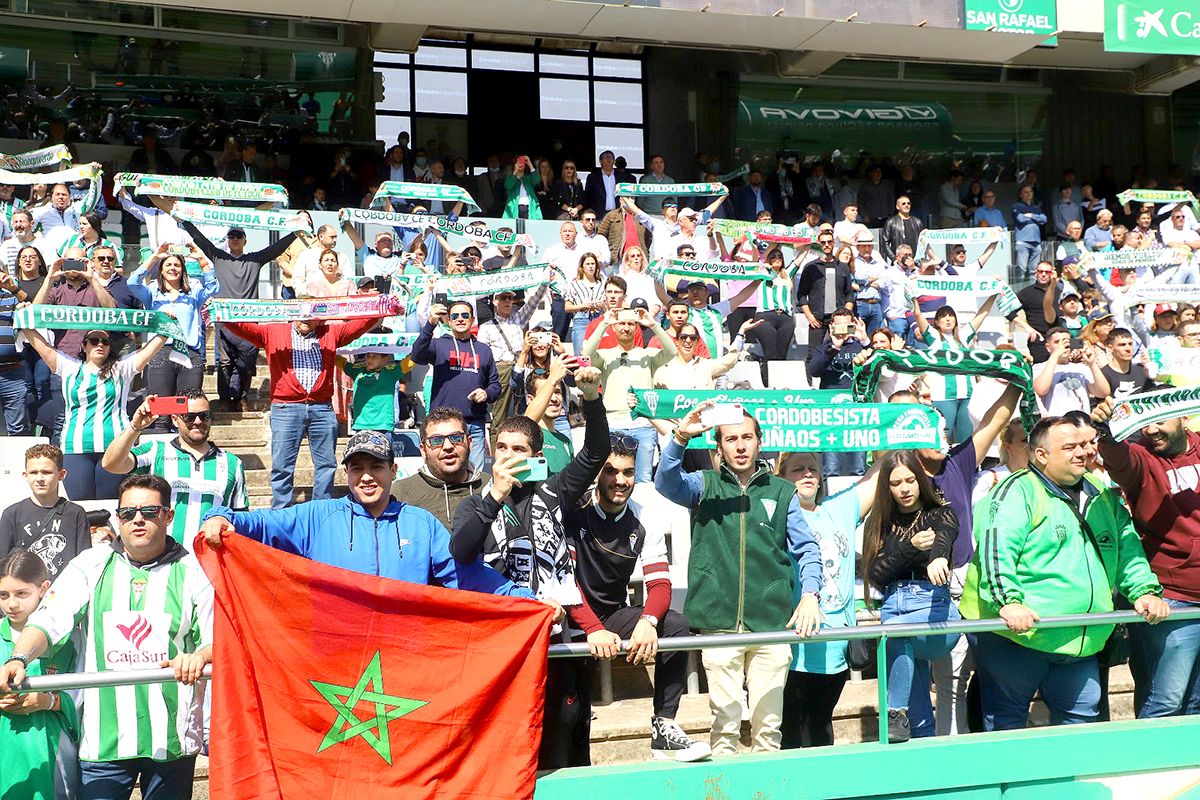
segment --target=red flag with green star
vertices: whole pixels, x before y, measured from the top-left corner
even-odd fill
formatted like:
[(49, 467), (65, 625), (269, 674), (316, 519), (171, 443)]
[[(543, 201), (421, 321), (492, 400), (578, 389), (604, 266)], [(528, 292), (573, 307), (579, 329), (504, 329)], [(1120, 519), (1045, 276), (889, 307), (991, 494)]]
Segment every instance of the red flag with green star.
[(401, 797), (407, 800), (509, 800), (532, 797), (541, 732), (550, 610), (533, 601), (418, 585), (342, 570), (273, 549), (239, 536), (231, 536), (216, 550), (197, 542), (196, 552), (216, 591), (214, 671), (210, 753), (210, 794), (216, 800), (326, 800)]

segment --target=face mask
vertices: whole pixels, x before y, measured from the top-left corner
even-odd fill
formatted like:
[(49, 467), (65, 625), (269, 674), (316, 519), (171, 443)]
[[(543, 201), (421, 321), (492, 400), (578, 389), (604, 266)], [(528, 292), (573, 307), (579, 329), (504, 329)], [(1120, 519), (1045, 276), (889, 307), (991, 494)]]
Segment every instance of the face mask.
[(494, 175), (498, 174), (500, 171), (499, 167), (489, 167), (488, 170), (489, 174)]
[(422, 167), (426, 166), (427, 162), (427, 158), (423, 157), (417, 157), (415, 160), (416, 165)]
[(467, 171), (463, 170), (455, 170), (455, 172), (456, 176), (461, 177), (465, 176)]

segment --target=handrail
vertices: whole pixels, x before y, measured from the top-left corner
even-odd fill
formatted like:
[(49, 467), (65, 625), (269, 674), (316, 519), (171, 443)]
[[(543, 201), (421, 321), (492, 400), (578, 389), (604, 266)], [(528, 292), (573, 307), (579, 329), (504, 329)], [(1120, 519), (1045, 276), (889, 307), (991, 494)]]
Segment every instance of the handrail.
[[(865, 626), (846, 628), (828, 628), (803, 640), (792, 630), (763, 632), (716, 634), (663, 638), (658, 641), (658, 650), (663, 652), (695, 650), (714, 647), (796, 644), (850, 640), (884, 640), (888, 638), (906, 638), (935, 633), (970, 633), (1000, 631), (1006, 627), (1001, 619)], [(58, 691), (125, 685), (164, 683), (174, 681), (174, 671), (169, 668), (158, 669), (85, 673), (69, 673), (28, 678), (15, 692)], [(1134, 611), (1115, 611), (1106, 613), (1069, 615), (1043, 618), (1036, 626), (1036, 630), (1104, 624), (1145, 623), (1144, 619)], [(589, 656), (588, 644), (584, 643), (550, 645), (548, 654), (550, 658)], [(1173, 610), (1170, 621), (1200, 620), (1200, 609)], [(211, 678), (211, 665), (204, 669), (204, 678)], [(621, 642), (621, 651), (627, 651), (628, 640)]]

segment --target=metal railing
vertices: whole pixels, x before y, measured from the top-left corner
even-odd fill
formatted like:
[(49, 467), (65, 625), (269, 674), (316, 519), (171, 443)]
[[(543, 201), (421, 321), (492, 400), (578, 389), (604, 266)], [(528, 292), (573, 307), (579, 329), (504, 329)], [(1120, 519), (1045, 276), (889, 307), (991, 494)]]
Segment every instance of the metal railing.
[[(763, 632), (714, 634), (659, 639), (659, 652), (683, 651), (732, 646), (745, 647), (778, 644), (806, 644), (822, 642), (860, 640), (877, 640), (878, 683), (879, 717), (879, 742), (887, 744), (887, 694), (886, 645), (888, 640), (951, 633), (963, 634), (1002, 631), (1007, 627), (1001, 619), (951, 621), (950, 622), (887, 624), (846, 628), (827, 628), (803, 640), (792, 630)], [(59, 691), (125, 685), (168, 683), (174, 680), (173, 670), (165, 668), (148, 670), (64, 674), (28, 678), (16, 691), (20, 693), (39, 691)], [(1145, 624), (1145, 620), (1134, 611), (1116, 611), (1107, 613), (1068, 615), (1042, 618), (1034, 630), (1121, 624)], [(590, 653), (587, 643), (551, 644), (548, 658), (587, 657)], [(1172, 611), (1169, 621), (1200, 620), (1200, 608)], [(211, 679), (212, 669), (210, 665), (204, 669), (204, 679)], [(621, 652), (627, 652), (629, 642), (621, 642)]]

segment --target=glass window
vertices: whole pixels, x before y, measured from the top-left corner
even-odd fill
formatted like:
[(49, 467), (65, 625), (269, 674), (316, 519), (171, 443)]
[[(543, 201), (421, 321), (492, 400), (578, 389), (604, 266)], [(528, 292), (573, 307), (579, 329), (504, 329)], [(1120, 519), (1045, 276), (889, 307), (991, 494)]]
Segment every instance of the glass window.
[(641, 79), (642, 75), (641, 63), (639, 60), (595, 57), (593, 61), (593, 69), (595, 77), (605, 77), (635, 79)]
[(588, 60), (586, 56), (573, 56), (542, 54), (539, 57), (540, 72), (588, 76)]
[(417, 65), (466, 68), (466, 50), (460, 47), (449, 47), (421, 45), (415, 56), (415, 62)]
[(407, 116), (377, 115), (375, 120), (376, 126), (376, 139), (385, 143), (385, 148), (397, 143), (397, 138), (400, 132), (412, 132), (411, 118)]
[(411, 55), (402, 53), (391, 53), (377, 52), (375, 55), (375, 64), (378, 66), (393, 64), (407, 65), (411, 63)]
[(548, 119), (586, 121), (590, 118), (589, 107), (589, 94), (588, 81), (574, 79), (544, 78), (539, 79), (541, 118)]
[(600, 122), (610, 122), (639, 124), (643, 123), (642, 106), (642, 85), (638, 83), (622, 83), (597, 81), (593, 84), (595, 121)]
[(534, 55), (530, 53), (474, 49), (471, 55), (473, 68), (495, 70), (529, 72), (534, 72)]
[(644, 136), (642, 128), (621, 128), (601, 126), (597, 125), (595, 129), (595, 151), (597, 164), (599, 154), (605, 150), (612, 150), (616, 156), (625, 156), (629, 170), (643, 170), (645, 158), (644, 149)]
[(415, 108), (416, 112), (455, 114), (467, 114), (467, 77), (466, 73), (417, 70), (415, 76), (416, 89)]
[(997, 82), (1001, 81), (1002, 69), (998, 66), (904, 62), (904, 80), (962, 81), (981, 82)]
[(829, 68), (823, 75), (831, 77), (853, 77), (886, 78), (894, 79), (898, 77), (898, 62), (867, 59), (858, 59), (848, 58), (840, 61)]
[(384, 100), (375, 107), (380, 111), (411, 112), (411, 93), (410, 70), (404, 69), (383, 68), (378, 71), (383, 75)]

